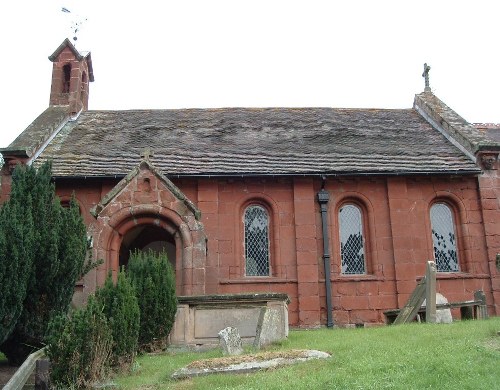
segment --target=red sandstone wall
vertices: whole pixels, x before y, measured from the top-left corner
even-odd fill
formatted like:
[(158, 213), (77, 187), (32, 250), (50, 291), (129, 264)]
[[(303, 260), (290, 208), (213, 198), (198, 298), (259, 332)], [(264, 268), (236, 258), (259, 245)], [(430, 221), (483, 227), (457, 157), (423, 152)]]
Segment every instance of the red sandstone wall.
[[(484, 289), (491, 312), (495, 313), (489, 272), (494, 272), (488, 259), (483, 222), (484, 216), (489, 236), (491, 257), (498, 246), (497, 226), (492, 219), (500, 212), (497, 206), (495, 215), (488, 213), (481, 205), (476, 178), (399, 178), (350, 178), (328, 179), (325, 188), (330, 192), (329, 213), (329, 230), (332, 268), (331, 273), (334, 323), (338, 325), (384, 323), (383, 311), (404, 305), (418, 278), (423, 275), (426, 261), (433, 258), (432, 240), (430, 234), (429, 209), (431, 202), (438, 197), (452, 203), (455, 209), (461, 269), (460, 273), (438, 275), (437, 289), (451, 301), (471, 299), (474, 290)], [(317, 326), (326, 323), (326, 303), (322, 254), (322, 237), (320, 213), (316, 197), (321, 185), (320, 181), (309, 178), (285, 178), (241, 179), (179, 179), (175, 183), (201, 211), (208, 242), (206, 277), (206, 293), (284, 292), (290, 295), (289, 316), (290, 324), (296, 326)], [(244, 277), (242, 210), (252, 199), (266, 205), (272, 214), (272, 276), (268, 278)], [(367, 267), (368, 275), (350, 276), (341, 275), (337, 215), (339, 206), (346, 200), (354, 200), (363, 206), (364, 217)], [(115, 181), (101, 185), (97, 183), (75, 191), (87, 223), (92, 220), (88, 210), (115, 185)], [(57, 183), (59, 194), (69, 196), (78, 183)], [(498, 195), (498, 180), (495, 187)]]
[(487, 247), (487, 254), (489, 262), (489, 266), (487, 271), (491, 276), (492, 291), (494, 299), (495, 314), (500, 314), (500, 271), (497, 267), (496, 262), (496, 257), (500, 252), (500, 174), (498, 169), (486, 170), (478, 179), (481, 196), (482, 216), (484, 221), (485, 239)]
[[(78, 61), (69, 46), (62, 50), (57, 59), (53, 62), (52, 83), (49, 105), (70, 105), (70, 113), (76, 113), (81, 109), (88, 110), (89, 76), (88, 65), (86, 60)], [(71, 64), (70, 85), (70, 90), (66, 93), (62, 93), (63, 77), (63, 66), (67, 64)], [(82, 74), (85, 73), (86, 77), (85, 83), (82, 80)]]

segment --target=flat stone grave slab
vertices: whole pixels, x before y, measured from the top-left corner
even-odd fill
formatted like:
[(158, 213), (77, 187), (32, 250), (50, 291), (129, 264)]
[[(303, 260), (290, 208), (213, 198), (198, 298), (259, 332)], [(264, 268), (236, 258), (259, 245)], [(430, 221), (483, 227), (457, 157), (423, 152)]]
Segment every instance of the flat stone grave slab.
[(332, 356), (328, 353), (316, 350), (288, 350), (286, 351), (268, 352), (249, 355), (234, 356), (223, 358), (207, 359), (196, 361), (183, 368), (178, 370), (171, 375), (172, 379), (185, 379), (193, 377), (222, 373), (229, 374), (251, 373), (257, 371), (280, 367), (285, 365), (289, 365), (316, 359), (324, 359)]

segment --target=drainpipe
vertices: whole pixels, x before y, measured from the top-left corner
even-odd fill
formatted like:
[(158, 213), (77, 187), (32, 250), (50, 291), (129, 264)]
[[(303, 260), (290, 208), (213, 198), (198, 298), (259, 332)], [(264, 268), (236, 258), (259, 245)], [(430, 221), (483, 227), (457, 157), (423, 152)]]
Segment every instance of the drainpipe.
[(333, 328), (332, 308), (331, 289), (330, 268), (331, 270), (330, 261), (329, 245), (328, 222), (327, 224), (329, 193), (324, 188), (324, 181), (322, 188), (317, 194), (318, 201), (320, 205), (321, 209), (322, 228), (323, 242), (323, 255), (325, 279), (326, 294), (327, 316), (327, 328)]

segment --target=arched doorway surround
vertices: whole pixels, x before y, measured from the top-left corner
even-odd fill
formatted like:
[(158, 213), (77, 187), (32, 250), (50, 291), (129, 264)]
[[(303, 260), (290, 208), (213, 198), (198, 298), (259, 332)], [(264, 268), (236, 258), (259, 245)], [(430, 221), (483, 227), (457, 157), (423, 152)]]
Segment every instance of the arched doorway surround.
[(137, 251), (151, 251), (154, 253), (161, 253), (166, 254), (169, 261), (175, 270), (177, 257), (176, 250), (177, 245), (176, 244), (180, 239), (178, 233), (171, 234), (165, 229), (154, 224), (140, 224), (131, 229), (123, 235), (122, 241), (119, 254), (119, 264), (120, 270), (123, 266), (127, 269), (131, 254)]
[(110, 270), (115, 276), (119, 268), (119, 256), (124, 237), (139, 226), (154, 226), (164, 230), (174, 239), (176, 251), (175, 260), (177, 294), (184, 295), (205, 294), (206, 238), (202, 224), (200, 211), (196, 207), (172, 182), (153, 167), (148, 159), (144, 160), (112, 189), (91, 211), (96, 220), (89, 228), (89, 233), (93, 236), (94, 244), (94, 258), (105, 260), (96, 270), (96, 285), (101, 286)]

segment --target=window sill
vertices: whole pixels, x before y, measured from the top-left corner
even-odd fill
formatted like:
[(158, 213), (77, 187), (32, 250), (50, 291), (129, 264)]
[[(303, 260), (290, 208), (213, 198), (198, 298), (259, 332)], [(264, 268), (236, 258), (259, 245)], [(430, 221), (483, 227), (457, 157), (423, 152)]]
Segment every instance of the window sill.
[[(436, 274), (436, 278), (437, 280), (470, 279), (488, 279), (491, 277), (487, 274), (474, 274), (462, 272), (437, 272)], [(421, 280), (423, 276), (419, 276), (418, 278), (417, 276), (417, 281)]]
[[(383, 277), (370, 274), (366, 274), (368, 275), (355, 275), (331, 276), (331, 281), (334, 282), (347, 282), (366, 281), (383, 281), (387, 279)], [(324, 278), (323, 281), (324, 283)]]
[(266, 284), (275, 283), (279, 284), (280, 283), (297, 283), (297, 279), (290, 279), (271, 277), (258, 277), (260, 278), (252, 277), (246, 278), (224, 279), (220, 279), (219, 282), (221, 284), (260, 284), (258, 283)]

